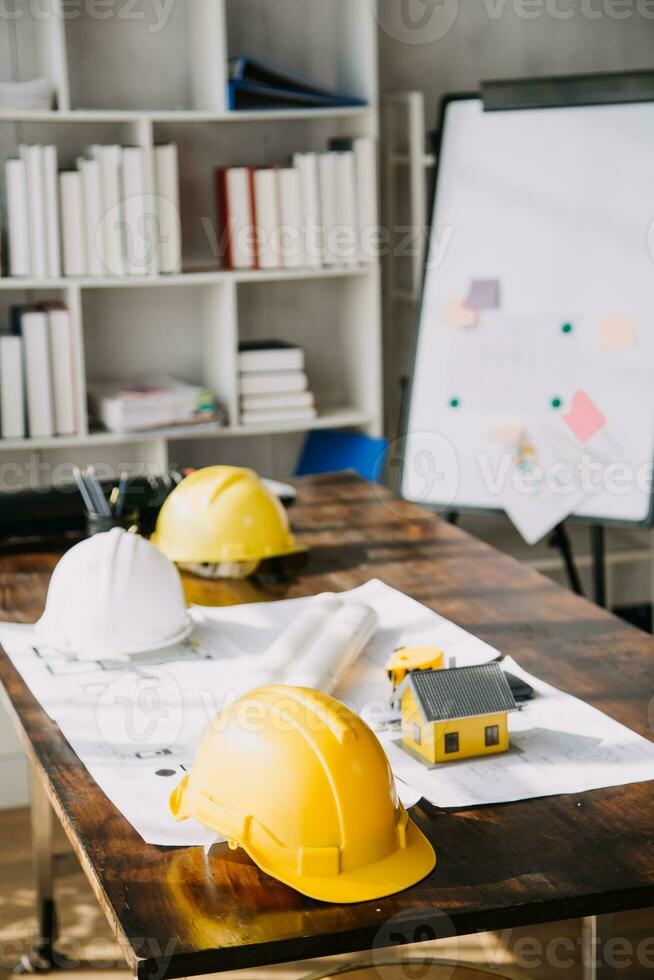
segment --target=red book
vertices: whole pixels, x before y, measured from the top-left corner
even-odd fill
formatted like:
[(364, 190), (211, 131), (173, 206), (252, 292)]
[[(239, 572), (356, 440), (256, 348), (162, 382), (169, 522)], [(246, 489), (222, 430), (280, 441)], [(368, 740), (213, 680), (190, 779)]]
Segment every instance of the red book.
[(223, 260), (224, 267), (228, 269), (251, 269), (258, 268), (258, 256), (253, 184), (253, 167), (222, 167), (216, 169), (217, 224), (219, 253)]

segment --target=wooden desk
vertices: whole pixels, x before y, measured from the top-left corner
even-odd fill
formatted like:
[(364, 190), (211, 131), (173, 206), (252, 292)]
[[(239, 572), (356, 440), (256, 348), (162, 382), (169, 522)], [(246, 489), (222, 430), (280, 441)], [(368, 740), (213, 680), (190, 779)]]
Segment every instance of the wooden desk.
[[(207, 860), (201, 848), (168, 849), (146, 845), (103, 795), (2, 652), (0, 674), (33, 766), (121, 943), (129, 966), (138, 977), (178, 977), (367, 949), (373, 944), (428, 937), (453, 928), (460, 934), (654, 906), (654, 782), (447, 813), (423, 803), (411, 812), (438, 851), (438, 866), (428, 878), (407, 891), (374, 902), (344, 906), (322, 904), (302, 896), (260, 872), (244, 854), (218, 845)], [(299, 480), (299, 500), (292, 512), (294, 528), (312, 549), (305, 575), (290, 587), (255, 590), (251, 584), (216, 586), (224, 601), (278, 598), (349, 589), (377, 576), (486, 640), (547, 681), (591, 703), (648, 738), (652, 735), (647, 711), (654, 686), (654, 638), (631, 627), (449, 525), (351, 475)], [(0, 615), (7, 619), (32, 622), (40, 612), (57, 554), (28, 554), (0, 559)]]

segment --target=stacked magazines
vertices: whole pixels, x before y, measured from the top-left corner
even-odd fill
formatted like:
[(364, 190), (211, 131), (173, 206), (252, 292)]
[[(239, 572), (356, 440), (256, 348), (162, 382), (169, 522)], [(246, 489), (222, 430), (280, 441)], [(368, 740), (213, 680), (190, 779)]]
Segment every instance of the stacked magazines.
[(239, 343), (239, 365), (241, 408), (241, 421), (244, 425), (292, 421), (310, 421), (317, 415), (313, 394), (308, 388), (304, 350), (294, 344), (279, 340), (252, 340)]

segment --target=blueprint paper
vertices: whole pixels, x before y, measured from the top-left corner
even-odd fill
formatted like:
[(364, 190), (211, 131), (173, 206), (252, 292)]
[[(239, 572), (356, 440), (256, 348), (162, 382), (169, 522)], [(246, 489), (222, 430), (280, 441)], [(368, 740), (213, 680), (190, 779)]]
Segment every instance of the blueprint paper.
[[(197, 624), (192, 636), (174, 648), (134, 659), (130, 665), (82, 662), (36, 647), (32, 626), (1, 625), (0, 642), (38, 701), (57, 724), (94, 779), (147, 843), (163, 845), (210, 845), (217, 836), (191, 820), (176, 823), (169, 814), (168, 797), (184, 773), (188, 771), (205, 727), (227, 702), (252, 688), (250, 677), (259, 657), (312, 598), (305, 598), (218, 608), (192, 607), (191, 614)], [(356, 709), (377, 717), (385, 708), (390, 690), (383, 666), (395, 647), (408, 644), (433, 643), (440, 646), (462, 666), (496, 660), (499, 652), (409, 597), (374, 579), (363, 586), (339, 595), (344, 601), (369, 603), (380, 616), (377, 631), (334, 695)], [(409, 806), (416, 802), (420, 789), (398, 782), (398, 794)]]
[(586, 703), (562, 692), (524, 671), (509, 656), (502, 661), (502, 668), (523, 679), (534, 688), (535, 697), (517, 711), (509, 714), (510, 748), (507, 753), (429, 766), (418, 761), (401, 747), (398, 731), (379, 733), (395, 775), (419, 791), (433, 804), (445, 808), (458, 808), (585, 791), (654, 779), (654, 743), (632, 731)]

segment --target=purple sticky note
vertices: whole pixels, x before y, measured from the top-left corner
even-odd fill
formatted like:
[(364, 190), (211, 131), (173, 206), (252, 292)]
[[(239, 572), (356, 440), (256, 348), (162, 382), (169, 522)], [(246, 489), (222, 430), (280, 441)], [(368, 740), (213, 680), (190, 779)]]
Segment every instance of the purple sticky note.
[(500, 305), (500, 285), (498, 280), (494, 279), (474, 279), (471, 283), (465, 302), (467, 306), (478, 310), (491, 309), (497, 309)]

